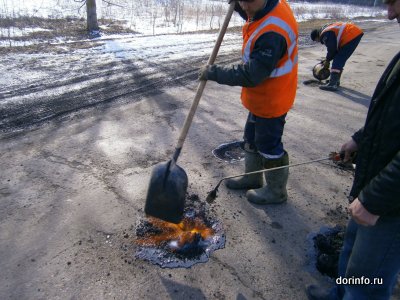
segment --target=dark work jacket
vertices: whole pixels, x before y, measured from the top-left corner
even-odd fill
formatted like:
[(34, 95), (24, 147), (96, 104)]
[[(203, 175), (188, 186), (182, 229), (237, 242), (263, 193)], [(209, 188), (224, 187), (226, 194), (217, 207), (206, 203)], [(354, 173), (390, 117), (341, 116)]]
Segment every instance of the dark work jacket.
[(400, 216), (400, 51), (390, 63), (381, 78), (372, 97), (366, 121), (365, 126), (353, 135), (353, 140), (358, 144), (358, 152), (354, 182), (350, 194), (351, 198), (358, 197), (362, 204), (370, 213), (381, 216)]
[[(211, 80), (223, 84), (232, 86), (253, 87), (257, 86), (267, 78), (275, 68), (279, 60), (285, 55), (287, 48), (285, 37), (275, 32), (267, 32), (260, 36), (256, 41), (253, 49), (250, 55), (250, 59), (247, 63), (229, 66), (211, 65), (207, 74), (207, 80)], [(255, 14), (254, 18), (250, 20), (240, 6), (238, 2), (236, 2), (235, 10), (239, 13), (241, 17), (249, 22), (260, 19), (262, 18), (273, 10), (277, 4), (279, 0), (268, 0), (266, 6), (261, 10)]]
[(326, 46), (327, 50), (326, 60), (330, 61), (333, 60), (333, 59), (337, 53), (338, 50), (337, 45), (337, 39), (336, 34), (332, 31), (325, 31), (320, 37), (320, 42)]

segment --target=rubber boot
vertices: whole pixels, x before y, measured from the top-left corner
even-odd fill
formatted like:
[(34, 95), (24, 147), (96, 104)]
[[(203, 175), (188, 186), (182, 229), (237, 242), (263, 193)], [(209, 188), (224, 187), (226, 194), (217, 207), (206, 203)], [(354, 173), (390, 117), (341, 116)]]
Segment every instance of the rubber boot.
[[(278, 204), (287, 201), (287, 192), (286, 187), (288, 179), (289, 173), (288, 167), (274, 171), (264, 172), (265, 177), (267, 185), (262, 188), (249, 190), (246, 194), (248, 201), (257, 204)], [(287, 152), (280, 158), (272, 160), (263, 158), (264, 164), (264, 168), (267, 169), (288, 165), (289, 163), (289, 157)]]
[(341, 72), (331, 72), (329, 83), (326, 85), (320, 86), (319, 88), (323, 90), (330, 91), (337, 91), (340, 84), (340, 82)]
[[(261, 172), (256, 174), (248, 175), (236, 178), (227, 179), (225, 182), (226, 187), (230, 189), (236, 189), (234, 190), (244, 189), (248, 190), (249, 189), (259, 188), (263, 186), (263, 176)], [(263, 167), (263, 161), (262, 157), (259, 153), (255, 152), (249, 152), (245, 151), (245, 172), (251, 172), (261, 170)]]

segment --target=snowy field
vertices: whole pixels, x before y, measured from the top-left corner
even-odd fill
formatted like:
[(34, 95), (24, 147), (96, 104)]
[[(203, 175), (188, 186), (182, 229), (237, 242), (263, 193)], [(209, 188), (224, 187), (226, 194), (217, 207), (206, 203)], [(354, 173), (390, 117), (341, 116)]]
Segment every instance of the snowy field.
[[(222, 24), (227, 7), (226, 1), (198, 0), (174, 0), (169, 1), (157, 0), (138, 1), (118, 0), (112, 1), (113, 5), (108, 1), (97, 0), (97, 10), (98, 18), (105, 18), (121, 20), (125, 21), (125, 26), (141, 35), (149, 35), (175, 33), (190, 32), (202, 30), (218, 29)], [(0, 18), (12, 18), (24, 16), (49, 18), (86, 17), (86, 10), (82, 3), (71, 0), (0, 0)], [(289, 1), (298, 22), (305, 21), (312, 19), (353, 19), (357, 17), (379, 18), (385, 15), (385, 10), (381, 7), (365, 7), (350, 5), (343, 5), (331, 3), (317, 4), (295, 1)], [(6, 36), (24, 33), (19, 29), (1, 28), (0, 36)], [(243, 20), (235, 13), (229, 26), (239, 26), (243, 24)]]
[[(0, 27), (0, 49), (4, 50), (0, 65), (4, 75), (0, 81), (0, 109), (11, 109), (15, 103), (23, 103), (27, 105), (26, 114), (32, 119), (31, 123), (86, 106), (108, 101), (124, 94), (141, 93), (141, 87), (157, 85), (161, 87), (188, 83), (196, 79), (198, 70), (206, 61), (213, 47), (217, 32), (208, 30), (218, 28), (218, 20), (223, 18), (228, 4), (224, 1), (186, 1), (178, 11), (181, 15), (181, 31), (173, 23), (174, 16), (168, 15), (170, 21), (166, 22), (166, 12), (160, 3), (156, 14), (153, 0), (139, 2), (130, 2), (130, 10), (117, 6), (108, 7), (105, 2), (97, 1), (98, 5), (99, 17), (116, 18), (126, 21), (126, 26), (132, 26), (134, 19), (136, 33), (125, 33), (117, 31), (113, 34), (103, 33), (101, 37), (90, 39), (85, 35), (77, 37), (54, 36), (48, 39), (34, 37), (21, 40), (12, 38), (46, 30), (38, 27)], [(79, 17), (85, 19), (85, 7), (79, 8), (79, 3), (73, 1), (37, 0), (0, 0), (0, 9), (3, 19), (22, 16), (53, 18)], [(240, 31), (233, 30), (226, 34), (218, 56), (219, 63), (231, 63), (239, 59), (242, 40)], [(327, 17), (328, 6), (290, 2), (298, 20)], [(331, 13), (338, 9), (350, 19), (362, 15), (384, 21), (377, 15), (386, 13), (382, 8), (378, 9), (340, 5), (331, 5)], [(216, 17), (217, 9), (214, 14), (200, 14), (198, 23), (189, 12), (198, 9), (211, 11), (210, 7), (221, 7), (220, 17)], [(300, 32), (299, 48), (310, 45), (309, 32), (307, 28)], [(18, 112), (7, 120), (3, 118), (0, 127), (8, 128), (16, 127), (13, 116), (25, 115)], [(99, 90), (95, 97), (81, 97), (81, 89)], [(229, 26), (239, 26), (244, 22), (235, 14)], [(152, 20), (165, 22), (151, 28), (151, 10), (157, 17)], [(44, 107), (37, 115), (31, 106)], [(124, 75), (133, 73), (140, 77), (126, 79)], [(315, 20), (306, 26), (315, 26), (322, 21)], [(129, 2), (112, 0), (122, 6)], [(15, 46), (23, 46), (18, 52), (13, 53)], [(64, 31), (72, 31), (68, 23)], [(215, 22), (214, 26), (209, 26), (212, 18)], [(107, 90), (104, 86), (111, 86), (116, 88)], [(200, 22), (201, 18), (207, 19), (208, 15), (208, 21)], [(83, 33), (85, 21), (81, 23)], [(64, 94), (73, 92), (74, 96)], [(37, 106), (37, 101), (44, 102)], [(64, 109), (64, 103), (69, 105)], [(361, 28), (366, 29), (364, 23)], [(20, 124), (27, 124), (26, 120)], [(171, 6), (169, 12), (173, 11)]]

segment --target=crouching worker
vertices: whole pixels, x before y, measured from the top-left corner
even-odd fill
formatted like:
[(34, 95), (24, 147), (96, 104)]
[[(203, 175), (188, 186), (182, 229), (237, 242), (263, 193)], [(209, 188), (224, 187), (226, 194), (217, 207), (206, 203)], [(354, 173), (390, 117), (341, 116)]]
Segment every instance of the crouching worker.
[(331, 24), (326, 25), (319, 29), (314, 29), (311, 33), (311, 39), (316, 42), (319, 42), (327, 47), (327, 53), (325, 63), (328, 68), (331, 61), (333, 60), (331, 71), (330, 80), (328, 84), (320, 87), (320, 89), (331, 91), (336, 91), (340, 84), (340, 78), (346, 62), (356, 49), (363, 35), (363, 31), (358, 27), (351, 23), (336, 22)]
[[(289, 157), (283, 146), (282, 139), (286, 115), (294, 103), (297, 84), (297, 50), (298, 30), (296, 21), (290, 8), (286, 1), (278, 0), (252, 0), (250, 1), (237, 1), (235, 9), (247, 21), (243, 28), (242, 64), (229, 66), (213, 65), (206, 66), (201, 69), (199, 79), (216, 81), (220, 84), (235, 86), (242, 86), (241, 99), (243, 105), (249, 112), (244, 131), (245, 151), (245, 173), (289, 164)], [(287, 200), (286, 186), (289, 174), (288, 169), (284, 168), (276, 171), (266, 172), (265, 177), (267, 183), (265, 187), (262, 173), (250, 175), (225, 181), (226, 185), (229, 189), (241, 189), (248, 190), (246, 195), (249, 202), (260, 204), (282, 203)]]

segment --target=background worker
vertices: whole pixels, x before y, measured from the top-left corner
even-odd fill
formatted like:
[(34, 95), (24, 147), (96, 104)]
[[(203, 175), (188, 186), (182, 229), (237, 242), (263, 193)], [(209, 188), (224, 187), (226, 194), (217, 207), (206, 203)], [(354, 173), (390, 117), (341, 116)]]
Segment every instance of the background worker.
[(340, 84), (340, 78), (346, 62), (357, 47), (363, 35), (363, 31), (358, 27), (351, 23), (337, 22), (323, 26), (319, 29), (312, 30), (311, 35), (311, 39), (316, 42), (320, 42), (327, 47), (327, 54), (324, 62), (327, 69), (331, 63), (329, 62), (333, 60), (331, 71), (330, 80), (328, 84), (320, 87), (320, 89), (331, 91), (336, 91)]
[[(400, 117), (400, 51), (392, 60), (379, 81), (373, 96), (364, 127), (355, 133), (349, 141), (341, 147), (345, 154), (345, 161), (349, 159), (352, 153), (357, 152), (356, 167), (354, 180), (350, 195), (351, 202), (349, 209), (351, 217), (346, 230), (343, 248), (340, 254), (338, 273), (341, 278), (368, 278), (371, 284), (343, 285), (338, 285), (329, 292), (314, 286), (308, 286), (307, 291), (308, 298), (314, 300), (334, 300), (339, 299), (354, 300), (373, 299), (386, 300), (390, 299), (400, 271)], [(396, 19), (400, 24), (400, 0), (384, 0), (388, 8), (388, 16), (390, 20)], [(375, 278), (380, 279), (380, 284), (373, 284)]]
[[(243, 105), (249, 112), (244, 131), (245, 150), (245, 172), (248, 172), (285, 165), (289, 165), (289, 157), (283, 146), (282, 139), (286, 115), (294, 102), (297, 85), (297, 55), (298, 33), (297, 23), (289, 6), (285, 0), (249, 0), (251, 1), (237, 1), (235, 9), (247, 21), (243, 27), (242, 63), (230, 66), (211, 65), (203, 67), (200, 72), (199, 80), (211, 80), (223, 84), (233, 86), (242, 86), (241, 100)], [(286, 186), (288, 178), (288, 168), (265, 173), (267, 185), (263, 187), (262, 173), (242, 177), (238, 179), (231, 179), (226, 181), (226, 186), (231, 189), (246, 189), (248, 201), (259, 204), (281, 203), (287, 200)]]

